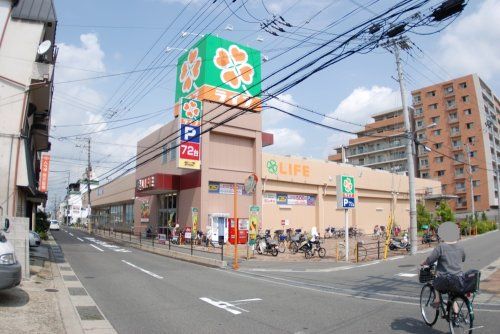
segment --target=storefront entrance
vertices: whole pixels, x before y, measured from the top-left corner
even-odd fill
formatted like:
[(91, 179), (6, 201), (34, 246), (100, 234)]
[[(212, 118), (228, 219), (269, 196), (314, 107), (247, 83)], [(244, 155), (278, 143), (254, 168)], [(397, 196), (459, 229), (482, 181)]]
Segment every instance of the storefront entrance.
[(178, 197), (177, 193), (172, 193), (168, 194), (164, 194), (160, 195), (160, 202), (158, 228), (159, 233), (168, 235), (168, 229), (171, 229), (176, 226), (177, 222), (177, 201)]

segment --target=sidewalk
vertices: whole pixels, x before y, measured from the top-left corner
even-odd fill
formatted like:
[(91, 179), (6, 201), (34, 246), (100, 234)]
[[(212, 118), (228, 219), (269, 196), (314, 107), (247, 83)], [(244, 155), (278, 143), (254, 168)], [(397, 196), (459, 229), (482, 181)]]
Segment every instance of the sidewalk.
[(30, 251), (31, 267), (30, 265), (31, 277), (29, 280), (23, 280), (19, 286), (12, 289), (0, 291), (0, 333), (66, 333), (60, 313), (57, 294), (58, 288), (55, 284), (53, 277), (52, 264), (49, 259), (49, 250), (47, 246), (43, 245)]

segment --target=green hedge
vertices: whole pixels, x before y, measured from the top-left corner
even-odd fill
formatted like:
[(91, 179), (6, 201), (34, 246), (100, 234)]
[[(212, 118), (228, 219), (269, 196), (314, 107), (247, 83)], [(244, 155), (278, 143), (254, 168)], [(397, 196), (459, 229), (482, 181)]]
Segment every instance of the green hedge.
[(497, 227), (495, 222), (487, 221), (479, 221), (472, 225), (476, 227), (477, 227), (477, 232), (478, 234), (482, 234), (496, 229)]

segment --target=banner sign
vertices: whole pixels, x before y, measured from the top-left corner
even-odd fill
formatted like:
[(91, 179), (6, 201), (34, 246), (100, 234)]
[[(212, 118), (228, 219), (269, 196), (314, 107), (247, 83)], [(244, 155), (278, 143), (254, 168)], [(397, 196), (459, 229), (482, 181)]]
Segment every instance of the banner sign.
[(351, 176), (337, 175), (336, 180), (337, 202), (337, 208), (342, 209), (350, 209), (355, 207), (355, 182), (354, 177)]
[(255, 205), (251, 205), (249, 209), (249, 244), (254, 246), (258, 231), (261, 227), (259, 219), (260, 209), (260, 207)]
[(41, 160), (41, 164), (39, 180), (39, 191), (42, 192), (47, 192), (48, 188), (48, 179), (49, 171), (50, 159), (50, 155), (42, 155)]
[[(210, 181), (209, 184), (209, 193), (219, 194), (226, 195), (233, 195), (234, 193), (234, 184), (230, 183), (226, 183), (214, 182)], [(237, 184), (238, 191), (238, 195), (249, 195), (245, 192), (244, 188), (244, 184)]]
[(181, 111), (179, 119), (180, 133), (180, 140), (178, 166), (179, 168), (196, 169), (200, 169), (201, 157), (201, 150), (200, 146), (201, 138), (201, 123), (203, 110), (203, 106), (201, 100), (190, 99), (182, 97), (180, 101)]
[(198, 230), (198, 226), (199, 212), (198, 208), (192, 207), (191, 209), (192, 227), (192, 234), (196, 236)]
[(150, 209), (149, 198), (137, 198), (140, 204), (140, 210), (141, 214), (140, 219), (141, 223), (148, 223), (149, 221), (150, 213)]
[[(261, 111), (260, 99), (261, 89), (261, 52), (255, 49), (211, 35), (207, 35), (196, 43), (178, 59), (177, 68), (175, 100), (179, 101), (182, 97), (194, 98), (201, 100), (208, 100), (216, 102)], [(180, 115), (181, 106), (176, 105), (174, 109), (174, 116)]]
[(265, 204), (289, 205), (315, 206), (315, 202), (316, 198), (314, 195), (292, 194), (278, 193), (279, 194), (271, 193), (263, 193), (263, 200)]

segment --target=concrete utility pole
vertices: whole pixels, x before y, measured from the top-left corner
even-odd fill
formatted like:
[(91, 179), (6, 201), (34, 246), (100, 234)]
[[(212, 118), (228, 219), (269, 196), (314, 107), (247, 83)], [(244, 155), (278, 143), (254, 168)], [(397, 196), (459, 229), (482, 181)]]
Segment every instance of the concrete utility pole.
[(470, 193), (471, 197), (470, 196), (471, 202), (471, 206), (472, 216), (474, 220), (475, 218), (475, 213), (474, 194), (473, 183), (472, 170), (472, 166), (470, 160), (470, 149), (468, 144), (465, 144), (466, 148), (467, 158), (469, 170)]
[(414, 136), (411, 125), (409, 112), (406, 100), (407, 93), (405, 88), (402, 68), (400, 56), (400, 47), (408, 48), (407, 39), (404, 37), (397, 40), (389, 40), (384, 46), (393, 51), (395, 56), (397, 68), (402, 104), (406, 138), (407, 138), (406, 149), (407, 164), (409, 181), (410, 223), (410, 232), (411, 254), (415, 255), (417, 251), (417, 213), (416, 206), (415, 183), (415, 166), (413, 150), (413, 146)]
[(497, 228), (500, 229), (500, 175), (499, 171), (497, 151), (496, 142), (496, 133), (494, 130), (493, 122), (488, 116), (488, 120), (486, 122), (486, 126), (490, 129), (492, 129), (493, 135), (493, 141), (495, 160), (495, 166), (496, 164), (495, 171), (496, 178), (497, 198), (497, 215), (496, 220), (497, 224)]
[(90, 225), (91, 202), (90, 193), (91, 195), (91, 187), (90, 182), (92, 169), (91, 162), (91, 139), (89, 136), (87, 139), (87, 155), (88, 159), (87, 174), (87, 194), (88, 198), (87, 211), (87, 226), (90, 232), (93, 229)]

